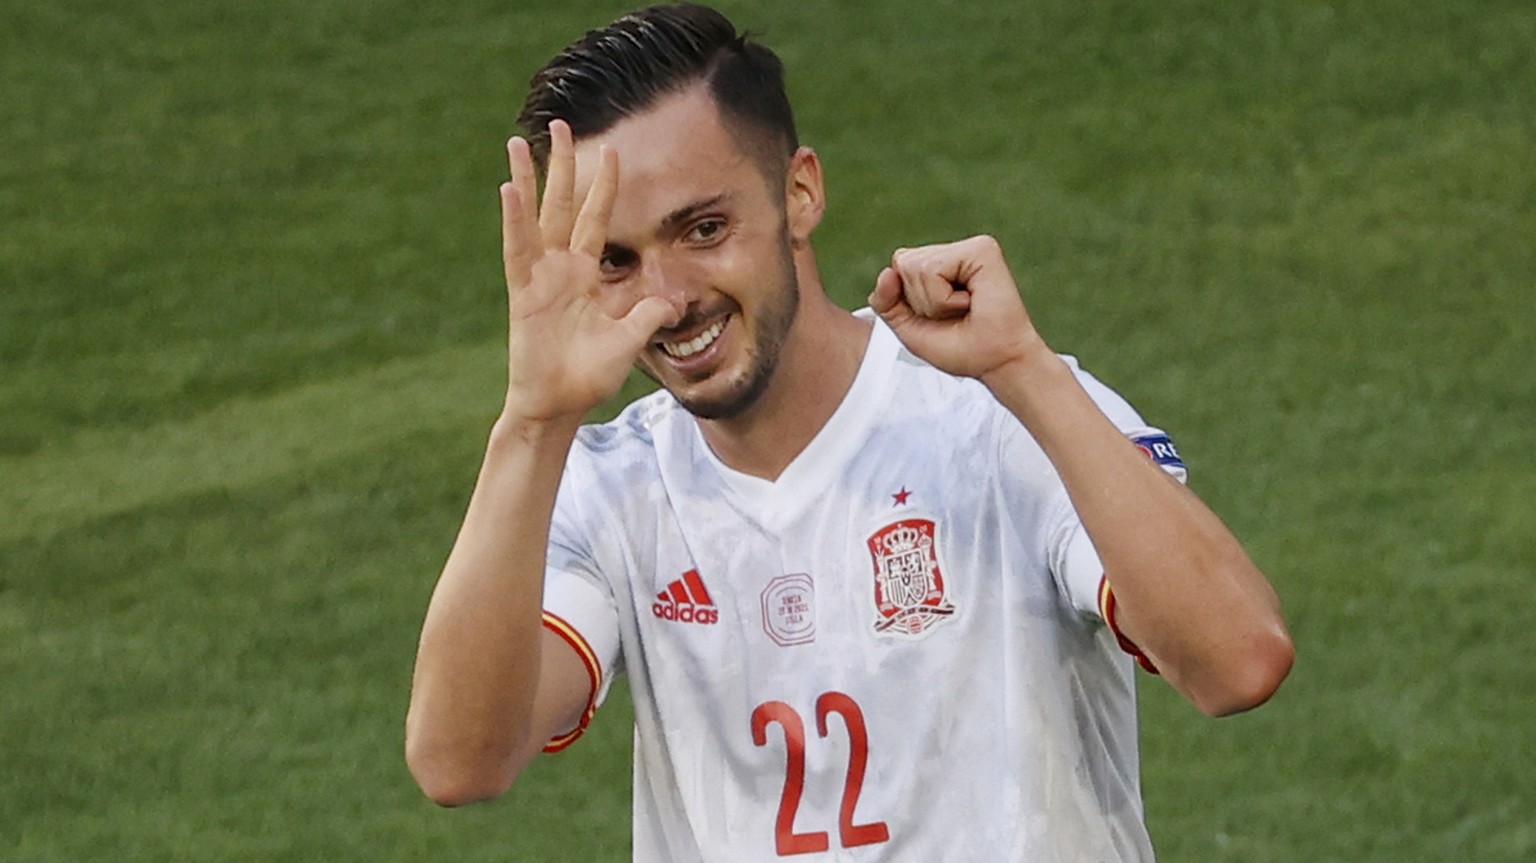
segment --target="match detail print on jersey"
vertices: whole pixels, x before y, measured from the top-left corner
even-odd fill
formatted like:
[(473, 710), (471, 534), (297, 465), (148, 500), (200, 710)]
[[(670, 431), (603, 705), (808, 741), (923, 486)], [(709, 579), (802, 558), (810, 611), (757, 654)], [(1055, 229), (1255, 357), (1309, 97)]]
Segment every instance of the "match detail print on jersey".
[(781, 575), (771, 580), (760, 596), (764, 631), (774, 643), (782, 647), (809, 643), (815, 641), (815, 586), (810, 575), (803, 573)]
[(935, 521), (911, 517), (889, 524), (869, 537), (867, 543), (874, 563), (874, 588), (877, 617), (873, 628), (878, 633), (918, 638), (954, 613), (955, 609), (946, 596), (944, 580), (938, 564), (938, 529)]

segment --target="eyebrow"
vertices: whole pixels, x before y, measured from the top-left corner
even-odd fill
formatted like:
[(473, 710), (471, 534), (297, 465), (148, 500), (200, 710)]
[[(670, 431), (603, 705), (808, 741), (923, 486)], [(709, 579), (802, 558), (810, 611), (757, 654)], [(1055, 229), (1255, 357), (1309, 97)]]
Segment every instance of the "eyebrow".
[(685, 205), (667, 214), (660, 222), (658, 233), (666, 233), (691, 219), (700, 212), (717, 206), (727, 200), (729, 196), (727, 193), (721, 193), (710, 198)]

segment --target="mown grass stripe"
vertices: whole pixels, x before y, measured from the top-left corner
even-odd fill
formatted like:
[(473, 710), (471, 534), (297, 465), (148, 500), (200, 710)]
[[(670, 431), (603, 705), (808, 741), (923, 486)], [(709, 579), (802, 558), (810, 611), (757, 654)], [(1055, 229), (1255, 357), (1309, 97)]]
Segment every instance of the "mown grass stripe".
[(193, 419), (170, 421), (140, 430), (89, 430), (26, 456), (0, 459), (0, 542), (45, 538), (88, 521), (200, 491), (245, 488), (279, 477), (300, 474), (312, 467), (419, 431), (488, 424), (494, 417), (504, 376), (504, 345), (489, 342), (386, 363), (361, 373), (294, 388), (269, 397), (230, 401)]

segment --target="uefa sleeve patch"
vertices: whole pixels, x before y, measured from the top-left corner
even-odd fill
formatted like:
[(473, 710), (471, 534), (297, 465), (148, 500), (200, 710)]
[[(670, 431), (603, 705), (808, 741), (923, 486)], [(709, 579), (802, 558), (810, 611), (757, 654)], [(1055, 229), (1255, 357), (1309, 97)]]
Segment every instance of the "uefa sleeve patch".
[(1161, 433), (1138, 436), (1131, 439), (1133, 443), (1158, 465), (1166, 467), (1174, 467), (1187, 470), (1175, 445), (1169, 436)]

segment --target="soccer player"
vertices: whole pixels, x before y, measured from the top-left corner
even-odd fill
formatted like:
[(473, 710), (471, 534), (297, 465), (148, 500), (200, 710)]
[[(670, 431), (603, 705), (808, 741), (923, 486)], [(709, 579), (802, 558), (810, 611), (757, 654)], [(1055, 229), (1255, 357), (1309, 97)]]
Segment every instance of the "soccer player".
[[(1209, 715), (1236, 713), (1266, 701), (1290, 669), (1292, 648), (1273, 590), (1220, 520), (1180, 483), (1185, 469), (1171, 440), (1069, 358), (1054, 353), (1033, 326), (998, 244), (987, 236), (894, 252), (861, 312), (845, 312), (825, 294), (810, 240), (826, 205), (821, 162), (798, 141), (777, 57), (702, 5), (645, 8), (583, 37), (537, 73), (521, 119), (529, 137), (509, 141), (510, 181), (500, 188), (509, 304), (509, 384), (467, 512), (426, 613), (407, 724), (407, 760), (428, 796), (450, 806), (499, 795), (540, 750), (558, 750), (579, 737), (617, 674), (628, 674), (636, 713), (633, 832), (635, 860), (1151, 861), (1139, 790), (1133, 669), (1141, 661)], [(607, 425), (581, 426), (585, 414), (617, 391), (634, 364), (662, 385)]]

